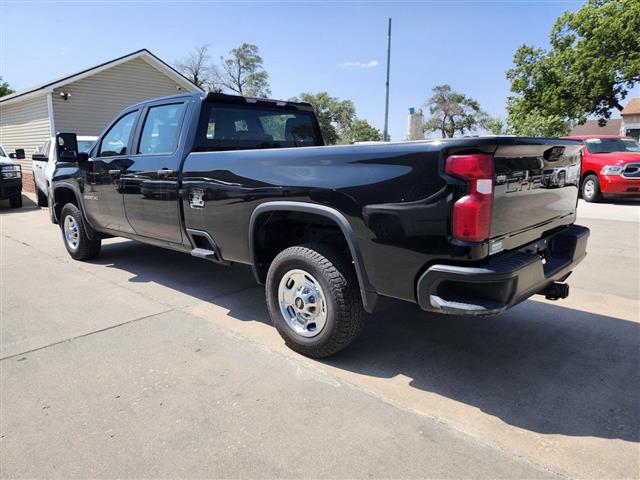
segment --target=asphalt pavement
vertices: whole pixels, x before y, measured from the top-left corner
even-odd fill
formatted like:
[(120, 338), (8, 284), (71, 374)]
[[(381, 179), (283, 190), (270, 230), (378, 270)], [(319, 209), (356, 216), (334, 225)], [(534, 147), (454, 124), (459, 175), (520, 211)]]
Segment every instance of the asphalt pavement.
[(309, 360), (288, 350), (269, 321), (262, 287), (256, 285), (247, 266), (222, 267), (186, 255), (120, 239), (107, 240), (99, 257), (89, 262), (74, 262), (66, 253), (57, 227), (48, 222), (47, 213), (25, 197), (25, 207), (17, 211), (0, 202), (0, 477), (7, 478), (81, 477), (212, 478), (536, 478), (540, 477), (639, 478), (640, 469), (640, 201), (592, 205), (579, 202), (579, 222), (592, 230), (587, 257), (570, 278), (571, 296), (555, 303), (536, 297), (495, 318), (481, 319), (426, 315), (410, 303), (369, 317), (363, 335), (347, 350), (325, 361)]

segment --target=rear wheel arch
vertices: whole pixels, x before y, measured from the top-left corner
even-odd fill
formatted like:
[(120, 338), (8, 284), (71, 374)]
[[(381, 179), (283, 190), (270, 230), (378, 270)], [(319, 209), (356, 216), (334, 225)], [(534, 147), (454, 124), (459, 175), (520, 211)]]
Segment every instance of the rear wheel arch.
[(275, 221), (295, 222), (295, 224), (308, 222), (312, 223), (316, 219), (322, 219), (323, 223), (328, 229), (335, 228), (336, 233), (340, 234), (344, 242), (344, 246), (353, 263), (358, 281), (363, 303), (367, 311), (373, 311), (378, 298), (374, 288), (370, 284), (363, 260), (361, 252), (351, 225), (342, 213), (330, 207), (311, 203), (283, 201), (261, 203), (254, 211), (251, 216), (249, 228), (249, 250), (250, 260), (255, 277), (258, 282), (263, 284), (266, 278), (270, 263), (280, 251), (292, 246), (310, 242), (308, 237), (302, 238), (298, 241), (290, 238), (277, 242), (271, 250), (263, 248), (266, 244), (265, 235), (268, 223)]

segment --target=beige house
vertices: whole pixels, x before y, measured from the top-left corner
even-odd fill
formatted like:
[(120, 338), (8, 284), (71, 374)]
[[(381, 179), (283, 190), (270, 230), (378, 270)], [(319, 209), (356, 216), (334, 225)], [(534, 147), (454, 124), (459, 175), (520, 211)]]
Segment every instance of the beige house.
[(29, 172), (31, 168), (31, 156), (37, 148), (57, 132), (73, 132), (79, 135), (99, 135), (111, 120), (126, 106), (153, 98), (171, 95), (180, 91), (197, 92), (202, 90), (145, 48), (91, 68), (0, 98), (0, 142), (9, 153), (18, 148), (24, 148), (27, 158), (21, 161), (25, 175), (25, 184), (29, 183)]
[(621, 113), (622, 123), (620, 134), (640, 140), (640, 97), (631, 98)]

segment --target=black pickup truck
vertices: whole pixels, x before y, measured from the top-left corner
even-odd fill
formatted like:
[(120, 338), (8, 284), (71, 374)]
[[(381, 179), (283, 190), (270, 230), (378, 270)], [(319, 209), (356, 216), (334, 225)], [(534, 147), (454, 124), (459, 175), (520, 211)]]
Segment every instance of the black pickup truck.
[[(52, 182), (52, 220), (60, 225), (65, 246), (72, 257), (81, 261), (98, 255), (103, 237), (120, 236), (183, 252), (220, 264), (251, 264), (257, 281), (266, 284), (266, 296), (273, 323), (292, 349), (312, 357), (328, 356), (347, 346), (361, 330), (365, 315), (396, 299), (417, 303), (423, 311), (476, 316), (497, 314), (537, 293), (554, 300), (569, 295), (565, 280), (585, 255), (589, 229), (575, 224), (580, 166), (579, 142), (541, 138), (489, 137), (325, 147), (317, 121), (309, 104), (210, 94), (186, 94), (142, 103), (127, 108), (109, 126), (88, 154), (78, 153), (74, 134), (57, 134), (58, 162)], [(565, 172), (563, 183), (553, 181), (557, 171)]]

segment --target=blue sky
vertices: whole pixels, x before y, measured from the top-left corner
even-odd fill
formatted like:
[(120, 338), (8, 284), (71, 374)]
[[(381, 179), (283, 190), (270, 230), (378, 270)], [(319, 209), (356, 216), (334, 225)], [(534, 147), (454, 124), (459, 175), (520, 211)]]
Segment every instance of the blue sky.
[(147, 48), (170, 64), (197, 45), (208, 43), (214, 59), (244, 42), (258, 44), (269, 74), (273, 98), (288, 98), (304, 91), (327, 91), (334, 96), (354, 100), (358, 115), (379, 128), (383, 127), (387, 17), (393, 17), (392, 66), (390, 105), (390, 133), (396, 141), (405, 138), (407, 108), (422, 106), (434, 85), (449, 83), (456, 89), (477, 99), (485, 110), (494, 115), (503, 116), (510, 85), (504, 77), (516, 48), (523, 43), (546, 47), (550, 29), (555, 19), (565, 10), (577, 10), (582, 2), (553, 1), (313, 2), (120, 2), (38, 2), (2, 0), (0, 7), (0, 72), (6, 82), (19, 89), (94, 65), (141, 48)]

